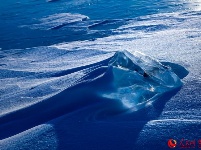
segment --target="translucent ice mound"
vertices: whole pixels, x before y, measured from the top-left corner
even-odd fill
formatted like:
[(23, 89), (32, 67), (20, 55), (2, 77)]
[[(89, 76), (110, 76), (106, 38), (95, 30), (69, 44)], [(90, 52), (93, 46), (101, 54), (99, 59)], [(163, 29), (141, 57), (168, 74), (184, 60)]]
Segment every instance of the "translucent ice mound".
[(112, 83), (115, 90), (109, 93), (103, 94), (104, 97), (121, 100), (125, 106), (133, 110), (137, 110), (149, 104), (155, 100), (160, 96), (165, 93), (181, 86), (182, 83), (179, 77), (172, 71), (170, 67), (166, 66), (155, 60), (150, 57), (138, 52), (132, 54), (127, 51), (118, 51), (110, 61), (108, 65), (113, 75), (113, 81)]

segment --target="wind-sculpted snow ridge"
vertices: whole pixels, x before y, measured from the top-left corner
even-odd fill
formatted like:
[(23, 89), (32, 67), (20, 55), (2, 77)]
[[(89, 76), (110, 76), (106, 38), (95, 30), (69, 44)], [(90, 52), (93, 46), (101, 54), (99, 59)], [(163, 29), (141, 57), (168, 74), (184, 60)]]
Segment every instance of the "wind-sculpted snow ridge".
[[(59, 117), (70, 112), (98, 104), (97, 115), (100, 115), (100, 112), (119, 112), (127, 110), (136, 111), (150, 104), (165, 93), (181, 86), (182, 83), (177, 75), (172, 72), (171, 68), (163, 65), (159, 62), (143, 54), (136, 52), (132, 54), (127, 51), (119, 51), (115, 53), (87, 50), (67, 51), (49, 48), (48, 50), (43, 49), (43, 55), (37, 55), (39, 48), (19, 52), (10, 57), (1, 58), (4, 65), (1, 65), (0, 82), (5, 86), (0, 88), (1, 95), (0, 97), (1, 109), (0, 124), (1, 139), (9, 137), (40, 124)], [(23, 124), (23, 126), (16, 126), (16, 124)], [(108, 102), (108, 105), (101, 105)], [(9, 62), (5, 60), (10, 60)]]
[(62, 28), (64, 26), (80, 22), (84, 21), (90, 18), (84, 15), (79, 14), (63, 13), (59, 13), (57, 14), (50, 15), (39, 20), (39, 23), (31, 25), (25, 25), (20, 27), (30, 27), (32, 29), (49, 30)]
[(62, 28), (64, 30), (71, 30), (69, 29), (76, 30), (84, 30), (90, 33), (87, 34), (90, 34), (96, 32), (102, 32), (107, 30), (111, 30), (110, 31), (106, 31), (111, 33), (113, 28), (115, 28), (125, 23), (127, 21), (132, 20), (134, 19), (114, 19), (94, 20), (90, 20), (90, 18), (88, 16), (80, 14), (62, 13), (56, 13), (58, 14), (54, 14), (47, 16), (45, 16), (39, 19), (38, 19), (36, 23), (32, 23), (32, 25), (22, 25), (19, 27), (28, 27), (32, 29), (49, 30), (57, 30)]

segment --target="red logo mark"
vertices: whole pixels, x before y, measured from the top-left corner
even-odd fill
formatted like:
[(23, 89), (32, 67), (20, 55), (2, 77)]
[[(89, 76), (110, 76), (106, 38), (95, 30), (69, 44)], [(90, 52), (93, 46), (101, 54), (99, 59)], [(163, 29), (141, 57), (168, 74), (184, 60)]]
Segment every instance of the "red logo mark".
[(169, 149), (170, 148), (175, 148), (177, 144), (177, 141), (173, 139), (169, 139), (168, 142)]

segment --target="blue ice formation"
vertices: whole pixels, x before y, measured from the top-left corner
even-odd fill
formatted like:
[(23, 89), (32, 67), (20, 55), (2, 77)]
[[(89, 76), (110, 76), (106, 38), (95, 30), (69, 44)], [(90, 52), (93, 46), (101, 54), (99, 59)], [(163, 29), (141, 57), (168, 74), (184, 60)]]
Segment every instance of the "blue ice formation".
[(138, 52), (132, 54), (127, 51), (118, 51), (110, 61), (108, 66), (110, 67), (113, 75), (113, 83), (114, 90), (111, 92), (102, 94), (105, 97), (120, 100), (123, 104), (125, 106), (133, 110), (137, 110), (147, 105), (152, 103), (153, 101), (157, 99), (165, 93), (181, 86), (182, 83), (179, 77), (172, 71), (170, 67), (165, 66), (156, 60), (155, 60), (150, 57)]

